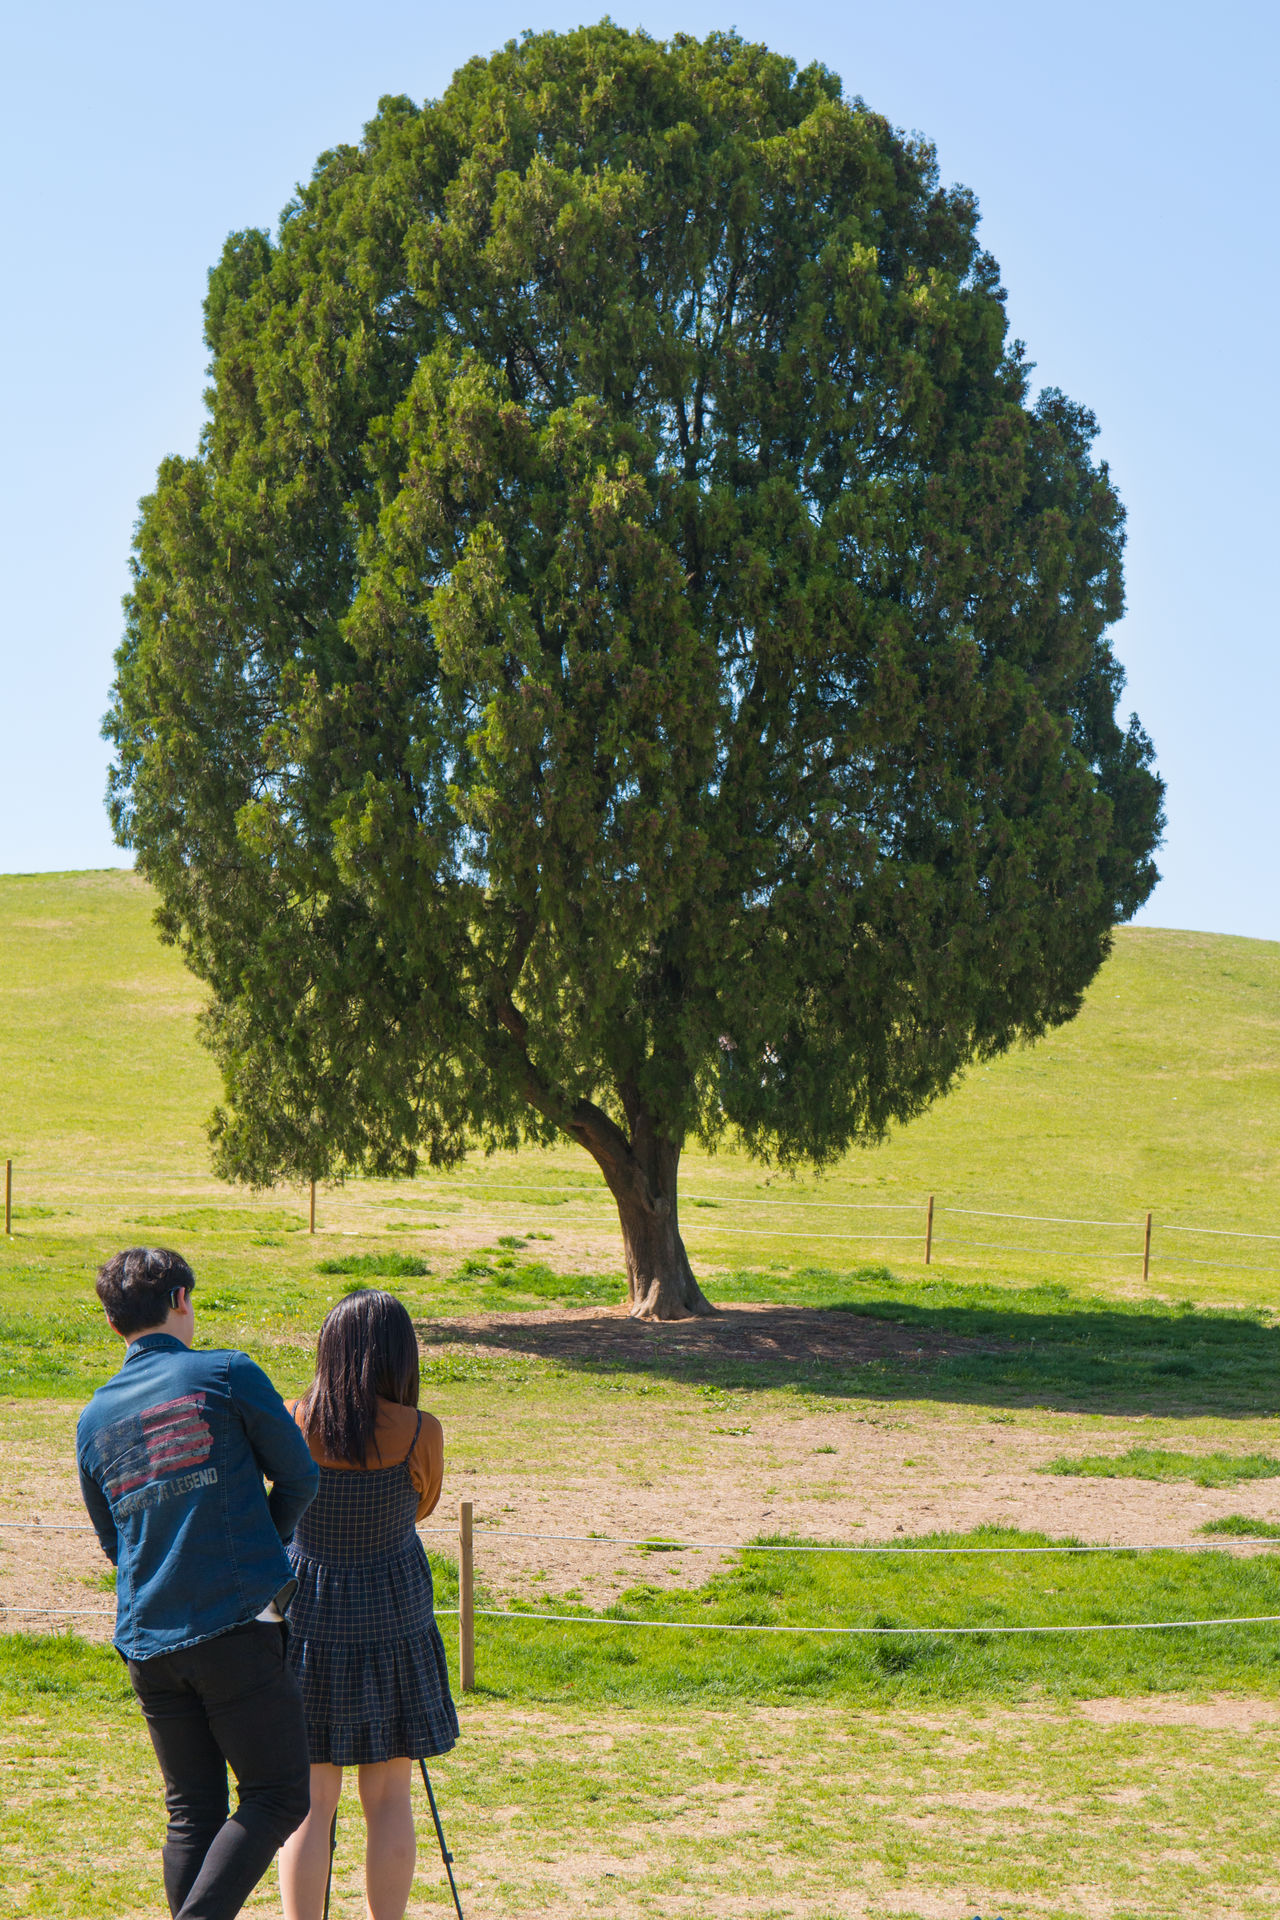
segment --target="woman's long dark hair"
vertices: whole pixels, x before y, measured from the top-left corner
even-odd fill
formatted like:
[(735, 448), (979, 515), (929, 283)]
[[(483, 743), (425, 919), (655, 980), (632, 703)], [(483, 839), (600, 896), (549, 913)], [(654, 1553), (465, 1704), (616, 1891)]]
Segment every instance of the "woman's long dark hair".
[(315, 1378), (300, 1404), (307, 1438), (316, 1440), (327, 1457), (362, 1467), (375, 1436), (378, 1397), (416, 1408), (419, 1395), (419, 1360), (417, 1342), (410, 1316), (400, 1301), (384, 1291), (360, 1288), (349, 1293), (327, 1315), (319, 1332)]

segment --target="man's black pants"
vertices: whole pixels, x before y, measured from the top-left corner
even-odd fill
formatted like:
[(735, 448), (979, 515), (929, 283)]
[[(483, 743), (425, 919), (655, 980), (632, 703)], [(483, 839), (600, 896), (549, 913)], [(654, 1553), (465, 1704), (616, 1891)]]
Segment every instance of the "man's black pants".
[[(238, 1914), (283, 1841), (301, 1824), (309, 1809), (308, 1743), (300, 1692), (285, 1654), (285, 1628), (253, 1621), (186, 1649), (128, 1664), (131, 1681), (142, 1708), (165, 1783), (168, 1829), (163, 1855), (165, 1888), (171, 1913), (183, 1920), (230, 1920)], [(228, 1764), (236, 1774), (239, 1796), (236, 1812), (229, 1817)]]

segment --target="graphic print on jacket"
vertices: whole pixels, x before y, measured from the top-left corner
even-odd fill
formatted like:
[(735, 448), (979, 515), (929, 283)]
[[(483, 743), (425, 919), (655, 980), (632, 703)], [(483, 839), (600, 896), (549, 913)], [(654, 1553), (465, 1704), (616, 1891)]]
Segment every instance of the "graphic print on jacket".
[(97, 1437), (96, 1452), (102, 1471), (102, 1485), (117, 1517), (161, 1503), (177, 1495), (217, 1482), (217, 1469), (202, 1467), (213, 1447), (213, 1432), (203, 1416), (206, 1394), (197, 1391), (151, 1407), (105, 1427)]

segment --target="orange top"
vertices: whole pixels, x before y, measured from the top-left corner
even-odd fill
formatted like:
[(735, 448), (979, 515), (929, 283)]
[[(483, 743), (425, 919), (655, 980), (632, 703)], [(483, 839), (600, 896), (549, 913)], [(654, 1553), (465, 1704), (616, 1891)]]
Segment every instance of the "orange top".
[[(431, 1513), (439, 1500), (443, 1474), (443, 1432), (440, 1422), (431, 1413), (423, 1412), (420, 1432), (414, 1442), (419, 1410), (378, 1397), (375, 1436), (363, 1462), (365, 1471), (406, 1461), (412, 1483), (419, 1494), (418, 1520)], [(318, 1465), (339, 1470), (360, 1471), (348, 1461), (330, 1459), (308, 1435), (308, 1446)], [(286, 1403), (295, 1423), (302, 1427), (299, 1411), (300, 1402)]]

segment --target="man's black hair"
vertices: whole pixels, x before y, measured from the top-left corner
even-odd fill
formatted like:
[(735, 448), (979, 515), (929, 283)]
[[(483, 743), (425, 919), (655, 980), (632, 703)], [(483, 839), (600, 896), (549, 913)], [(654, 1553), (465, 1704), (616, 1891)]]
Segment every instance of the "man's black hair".
[(97, 1271), (95, 1288), (112, 1327), (127, 1337), (160, 1326), (166, 1318), (174, 1295), (179, 1288), (193, 1289), (196, 1283), (188, 1263), (178, 1254), (170, 1249), (134, 1247), (118, 1252)]

